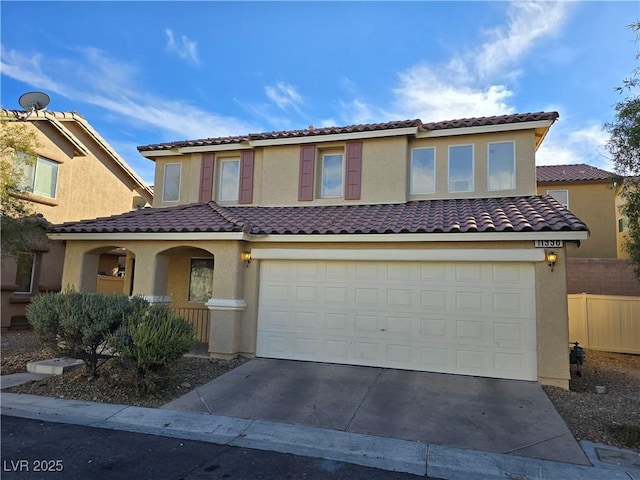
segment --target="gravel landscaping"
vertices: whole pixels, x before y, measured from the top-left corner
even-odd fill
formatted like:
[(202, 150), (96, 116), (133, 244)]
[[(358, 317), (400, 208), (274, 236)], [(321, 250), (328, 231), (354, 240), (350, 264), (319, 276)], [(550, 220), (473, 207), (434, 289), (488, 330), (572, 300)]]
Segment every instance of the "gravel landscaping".
[[(573, 365), (569, 391), (554, 387), (543, 387), (545, 391), (577, 440), (587, 440), (640, 451), (640, 355), (628, 355), (586, 350), (586, 363), (582, 367), (582, 374), (579, 378)], [(140, 398), (110, 364), (103, 365), (100, 378), (89, 381), (83, 375), (84, 368), (75, 369), (59, 376), (53, 376), (43, 380), (3, 390), (14, 393), (25, 393), (71, 399), (156, 407), (175, 399), (196, 387), (244, 363), (247, 359), (217, 360), (199, 356), (185, 356), (179, 361), (171, 387), (157, 394)], [(30, 331), (4, 332), (1, 341), (1, 375), (26, 371), (26, 362), (51, 358), (51, 354), (41, 346)], [(595, 386), (603, 386), (607, 391), (603, 394), (595, 393)]]
[[(69, 399), (151, 407), (158, 407), (178, 397), (244, 363), (248, 359), (241, 357), (230, 360), (211, 359), (201, 355), (188, 355), (181, 358), (174, 372), (169, 387), (152, 395), (139, 396), (129, 382), (123, 378), (109, 361), (99, 368), (99, 378), (88, 380), (84, 374), (84, 367), (79, 367), (59, 375), (52, 376), (42, 380), (2, 390), (11, 393), (23, 393)], [(1, 375), (25, 372), (27, 362), (54, 358), (49, 350), (41, 346), (31, 331), (14, 331), (1, 334)]]

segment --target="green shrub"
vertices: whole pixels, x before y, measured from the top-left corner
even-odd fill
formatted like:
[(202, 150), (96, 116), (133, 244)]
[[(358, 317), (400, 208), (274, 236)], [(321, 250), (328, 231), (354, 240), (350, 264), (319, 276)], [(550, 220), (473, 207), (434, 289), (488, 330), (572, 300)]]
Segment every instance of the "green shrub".
[(129, 317), (116, 332), (108, 336), (108, 342), (117, 352), (117, 358), (116, 362), (122, 370), (131, 377), (140, 392), (149, 392), (155, 390), (164, 381), (168, 379), (168, 374), (183, 354), (187, 353), (195, 340), (194, 329), (188, 322), (172, 313), (167, 307), (153, 306), (147, 312), (145, 316)]
[(111, 357), (112, 353), (105, 342), (106, 336), (117, 330), (125, 318), (141, 316), (148, 307), (148, 302), (139, 297), (130, 298), (122, 294), (111, 294), (107, 295), (77, 292), (72, 289), (62, 293), (49, 293), (36, 296), (27, 308), (26, 316), (39, 340), (50, 348), (58, 355), (84, 360), (87, 372), (90, 377), (97, 377), (97, 371), (102, 362)]

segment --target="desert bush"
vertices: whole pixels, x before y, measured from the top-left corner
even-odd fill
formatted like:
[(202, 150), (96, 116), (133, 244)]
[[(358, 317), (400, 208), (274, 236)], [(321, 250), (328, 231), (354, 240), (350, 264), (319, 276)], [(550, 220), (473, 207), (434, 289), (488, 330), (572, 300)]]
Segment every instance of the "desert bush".
[(140, 316), (148, 307), (148, 302), (139, 297), (129, 297), (122, 294), (111, 294), (107, 295), (77, 292), (73, 290), (68, 290), (62, 293), (49, 293), (36, 296), (27, 308), (26, 316), (39, 340), (59, 355), (84, 360), (88, 376), (93, 377), (97, 376), (99, 366), (107, 359), (112, 357), (113, 353), (105, 342), (106, 336), (116, 330), (126, 318)]
[(182, 318), (177, 316), (166, 307), (158, 306), (151, 306), (144, 316), (129, 317), (118, 330), (108, 336), (108, 342), (117, 352), (116, 364), (135, 384), (140, 393), (150, 393), (154, 391), (169, 379), (169, 374), (181, 356), (188, 352), (195, 340), (194, 330), (191, 324)]

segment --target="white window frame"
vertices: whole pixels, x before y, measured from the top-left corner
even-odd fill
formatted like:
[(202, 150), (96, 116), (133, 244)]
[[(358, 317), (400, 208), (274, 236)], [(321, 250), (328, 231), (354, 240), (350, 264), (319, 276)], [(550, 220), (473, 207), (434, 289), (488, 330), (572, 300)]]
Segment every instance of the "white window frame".
[[(214, 257), (191, 257), (189, 263), (189, 282), (187, 294), (187, 301), (195, 303), (202, 303), (206, 302), (210, 299), (208, 298), (204, 300), (192, 300), (191, 296), (192, 292), (192, 278), (193, 260), (209, 260), (212, 262), (212, 266), (211, 270), (212, 274), (212, 282), (215, 269), (215, 261)], [(211, 294), (213, 296), (213, 289)]]
[[(569, 191), (565, 189), (562, 190), (558, 189), (554, 189), (552, 190), (547, 190), (547, 194), (552, 196), (553, 197), (567, 209), (569, 209)], [(566, 200), (567, 198), (566, 204), (565, 204), (559, 200), (554, 196), (552, 192), (564, 192), (566, 195)]]
[[(515, 141), (502, 141), (498, 142), (489, 142), (487, 145), (487, 191), (503, 191), (512, 190), (516, 189), (516, 158)], [(511, 186), (508, 188), (491, 188), (491, 156), (490, 151), (492, 145), (496, 145), (499, 144), (512, 144), (512, 165)]]
[[(321, 165), (320, 186), (320, 194), (321, 198), (342, 198), (343, 196), (345, 175), (345, 157), (343, 153), (327, 153), (322, 155)], [(337, 195), (328, 195), (325, 191), (325, 161), (329, 157), (341, 157), (341, 168), (340, 193)]]
[[(33, 164), (28, 164), (30, 155), (28, 155), (22, 152), (17, 152), (22, 158), (18, 160), (25, 163), (19, 166), (23, 177), (21, 180), (23, 187), (30, 193), (34, 195), (46, 198), (55, 199), (57, 196), (57, 190), (59, 167), (59, 163), (53, 160), (37, 155), (33, 156)], [(38, 178), (39, 165), (46, 164), (54, 166), (54, 173), (53, 192), (36, 191), (36, 187)]]
[[(411, 150), (411, 159), (410, 172), (409, 187), (411, 195), (432, 194), (436, 192), (436, 147), (416, 147)], [(414, 170), (415, 172), (414, 163), (415, 158), (414, 153), (419, 150), (433, 150), (433, 173), (432, 171), (433, 179), (432, 184), (427, 188), (417, 189), (422, 185), (416, 185), (414, 182)]]
[(618, 233), (622, 233), (628, 231), (628, 219), (625, 215), (625, 217), (620, 217), (618, 220)]
[[(232, 158), (227, 158), (221, 159), (220, 164), (220, 170), (218, 182), (218, 194), (217, 196), (220, 201), (230, 201), (228, 202), (238, 201), (239, 195), (240, 173), (240, 157), (234, 157)], [(237, 172), (238, 172), (235, 184), (233, 190), (233, 196), (229, 197), (224, 197), (223, 194), (224, 174), (225, 169), (224, 168), (224, 164), (230, 164), (233, 163), (237, 164)]]
[[(163, 176), (163, 187), (162, 202), (179, 202), (181, 194), (182, 172), (182, 163), (168, 163), (164, 165)], [(178, 186), (177, 197), (174, 199), (167, 199), (167, 171), (168, 167), (175, 166), (177, 165), (179, 167), (178, 172)]]
[[(461, 144), (459, 145), (452, 145), (448, 146), (448, 168), (447, 175), (448, 193), (473, 193), (475, 190), (475, 148), (473, 144)], [(471, 163), (470, 188), (466, 190), (455, 190), (451, 188), (451, 150), (454, 148), (459, 148), (461, 147), (471, 147)]]

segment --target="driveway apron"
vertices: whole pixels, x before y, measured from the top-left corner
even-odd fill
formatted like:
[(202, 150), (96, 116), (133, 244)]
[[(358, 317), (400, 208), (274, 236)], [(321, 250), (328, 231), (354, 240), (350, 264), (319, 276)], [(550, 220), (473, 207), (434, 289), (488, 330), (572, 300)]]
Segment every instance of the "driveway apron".
[(539, 384), (532, 382), (366, 367), (258, 358), (250, 361), (162, 407), (167, 409), (202, 412), (218, 415), (296, 424), (492, 452), (586, 465), (590, 463)]

